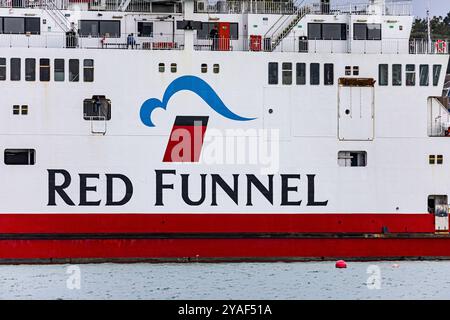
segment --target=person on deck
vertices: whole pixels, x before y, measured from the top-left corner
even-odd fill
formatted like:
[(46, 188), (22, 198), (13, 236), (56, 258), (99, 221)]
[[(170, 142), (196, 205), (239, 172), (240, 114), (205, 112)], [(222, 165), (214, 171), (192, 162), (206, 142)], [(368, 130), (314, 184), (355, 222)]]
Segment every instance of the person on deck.
[(218, 41), (219, 35), (217, 27), (217, 25), (214, 25), (213, 29), (210, 32), (210, 36), (209, 34), (211, 41), (212, 39), (212, 45), (211, 50), (214, 51), (218, 50)]

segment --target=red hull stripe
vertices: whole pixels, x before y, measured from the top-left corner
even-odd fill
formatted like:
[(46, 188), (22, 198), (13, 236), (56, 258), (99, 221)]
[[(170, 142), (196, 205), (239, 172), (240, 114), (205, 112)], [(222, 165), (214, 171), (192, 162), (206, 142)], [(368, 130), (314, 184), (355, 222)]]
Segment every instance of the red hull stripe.
[(100, 240), (96, 239), (86, 240), (0, 240), (0, 262), (17, 261), (21, 260), (39, 262), (57, 262), (57, 259), (82, 259), (88, 261), (95, 259), (104, 259), (108, 260), (119, 259), (166, 259), (173, 260), (187, 258), (191, 260), (259, 260), (270, 259), (274, 260), (310, 258), (394, 258), (417, 257), (445, 257), (450, 258), (450, 238), (420, 239), (386, 239), (377, 239), (222, 239), (210, 240), (188, 239), (156, 239), (128, 240), (120, 239)]
[(247, 232), (258, 233), (381, 233), (384, 226), (391, 233), (431, 233), (435, 231), (434, 222), (434, 216), (430, 214), (124, 214), (56, 214), (0, 214), (0, 234), (57, 234), (72, 233), (77, 234), (124, 233), (243, 233)]

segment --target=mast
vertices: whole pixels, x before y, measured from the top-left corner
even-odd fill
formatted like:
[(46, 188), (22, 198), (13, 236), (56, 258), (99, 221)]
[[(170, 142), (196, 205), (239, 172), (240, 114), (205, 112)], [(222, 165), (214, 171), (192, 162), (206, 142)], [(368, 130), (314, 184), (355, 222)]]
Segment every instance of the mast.
[(431, 4), (431, 0), (428, 0), (427, 17), (427, 25), (428, 43), (428, 52), (431, 52), (432, 46), (431, 29), (431, 20), (430, 16)]

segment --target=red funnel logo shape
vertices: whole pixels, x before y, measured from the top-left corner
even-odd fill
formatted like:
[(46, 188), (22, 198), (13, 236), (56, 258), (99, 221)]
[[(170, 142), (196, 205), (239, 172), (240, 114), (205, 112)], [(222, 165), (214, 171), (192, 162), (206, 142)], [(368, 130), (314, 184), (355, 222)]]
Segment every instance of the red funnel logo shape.
[(205, 116), (177, 116), (174, 123), (164, 155), (163, 162), (199, 162), (202, 147), (209, 117)]

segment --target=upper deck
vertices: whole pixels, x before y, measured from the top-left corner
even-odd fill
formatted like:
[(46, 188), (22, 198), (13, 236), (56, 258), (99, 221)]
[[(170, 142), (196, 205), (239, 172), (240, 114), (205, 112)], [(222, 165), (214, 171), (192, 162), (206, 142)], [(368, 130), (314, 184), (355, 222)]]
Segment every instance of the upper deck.
[[(410, 39), (413, 18), (411, 14), (411, 1), (360, 0), (356, 2), (348, 0), (335, 0), (330, 3), (325, 0), (265, 1), (220, 1), (213, 3), (205, 1), (183, 1), (107, 0), (0, 0), (0, 47), (27, 47), (99, 49), (124, 49), (163, 50), (195, 50), (271, 52), (383, 54), (448, 54), (450, 43), (445, 39), (438, 45), (423, 39)], [(193, 21), (194, 30), (187, 30), (179, 23), (186, 20)], [(215, 38), (212, 33), (215, 25), (218, 33)]]

